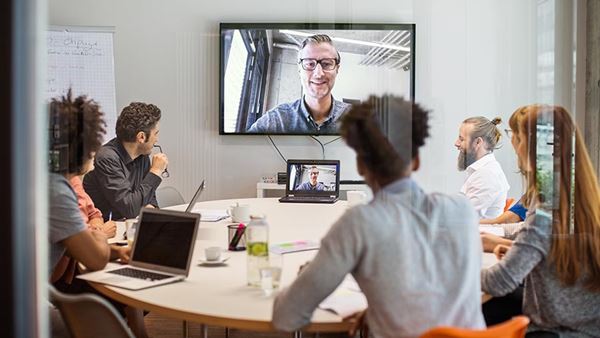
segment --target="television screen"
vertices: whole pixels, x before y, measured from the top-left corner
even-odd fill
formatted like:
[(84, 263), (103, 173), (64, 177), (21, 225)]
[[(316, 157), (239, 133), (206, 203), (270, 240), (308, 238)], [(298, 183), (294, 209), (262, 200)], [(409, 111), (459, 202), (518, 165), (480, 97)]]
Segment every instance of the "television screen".
[(370, 95), (393, 94), (414, 100), (415, 24), (325, 24), (221, 23), (220, 28), (220, 134), (253, 134), (308, 135), (338, 135), (338, 119), (355, 103), (359, 103)]

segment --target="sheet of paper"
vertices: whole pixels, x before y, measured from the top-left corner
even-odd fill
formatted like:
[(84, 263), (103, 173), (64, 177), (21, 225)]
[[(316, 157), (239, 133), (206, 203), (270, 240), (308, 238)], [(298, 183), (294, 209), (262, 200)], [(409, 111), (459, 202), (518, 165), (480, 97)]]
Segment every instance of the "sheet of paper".
[(321, 302), (318, 308), (333, 312), (344, 318), (361, 311), (365, 310), (368, 306), (367, 300), (364, 294), (360, 290), (355, 280), (349, 275), (346, 278), (331, 295)]
[(504, 229), (502, 227), (485, 225), (480, 225), (479, 227), (479, 231), (491, 234), (502, 237), (506, 236), (505, 235)]
[(201, 221), (206, 222), (215, 222), (229, 217), (229, 215), (225, 209), (208, 209), (194, 208), (191, 212), (195, 213), (199, 213), (201, 216)]
[(123, 221), (116, 221), (116, 235), (113, 237), (108, 239), (108, 244), (127, 244), (127, 240), (124, 238), (125, 232), (125, 222)]

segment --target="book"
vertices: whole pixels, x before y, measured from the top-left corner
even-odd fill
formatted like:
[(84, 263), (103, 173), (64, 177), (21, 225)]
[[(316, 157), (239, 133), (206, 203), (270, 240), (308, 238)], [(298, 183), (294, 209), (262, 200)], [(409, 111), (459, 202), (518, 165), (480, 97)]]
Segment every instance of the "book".
[(283, 254), (311, 250), (317, 250), (320, 246), (318, 242), (309, 240), (297, 240), (297, 241), (282, 243), (274, 244), (269, 247), (269, 252), (276, 254)]
[(366, 297), (360, 289), (357, 283), (351, 275), (347, 275), (347, 276), (334, 292), (321, 302), (318, 307), (324, 310), (333, 312), (343, 318), (345, 318), (358, 312), (365, 310), (368, 306)]
[(201, 216), (201, 221), (204, 222), (216, 222), (224, 219), (229, 217), (229, 215), (225, 209), (204, 209), (194, 208), (191, 212), (200, 214)]

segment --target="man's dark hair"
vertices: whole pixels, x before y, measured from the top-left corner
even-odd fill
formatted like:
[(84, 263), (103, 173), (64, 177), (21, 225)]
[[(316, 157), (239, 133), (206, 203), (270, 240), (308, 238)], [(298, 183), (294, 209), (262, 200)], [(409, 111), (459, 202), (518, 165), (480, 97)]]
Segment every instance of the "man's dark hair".
[(418, 149), (425, 144), (425, 140), (429, 135), (429, 112), (417, 104), (392, 95), (385, 95), (381, 97), (370, 96), (367, 101), (353, 106), (341, 119), (340, 133), (350, 147), (354, 149), (361, 161), (365, 164), (369, 171), (377, 177), (380, 182), (389, 182), (397, 178), (403, 170), (405, 170), (418, 153)]
[(146, 140), (148, 140), (150, 135), (150, 131), (154, 128), (161, 117), (161, 111), (156, 105), (139, 102), (131, 102), (128, 106), (124, 107), (116, 122), (116, 135), (119, 140), (123, 142), (135, 142), (136, 136), (140, 131), (144, 132), (146, 136)]
[(318, 44), (325, 43), (329, 44), (335, 48), (337, 57), (336, 58), (337, 64), (340, 64), (341, 60), (341, 56), (340, 56), (339, 52), (333, 43), (333, 41), (328, 35), (322, 34), (318, 34), (310, 36), (303, 40), (300, 46), (299, 52), (303, 50), (306, 46), (308, 44)]
[(49, 128), (51, 159), (51, 171), (63, 173), (82, 173), (84, 162), (92, 159), (92, 155), (102, 146), (103, 137), (106, 132), (105, 128), (106, 124), (103, 118), (104, 113), (100, 111), (99, 105), (93, 100), (83, 95), (76, 97), (73, 101), (71, 89), (65, 96), (52, 99), (49, 106)]

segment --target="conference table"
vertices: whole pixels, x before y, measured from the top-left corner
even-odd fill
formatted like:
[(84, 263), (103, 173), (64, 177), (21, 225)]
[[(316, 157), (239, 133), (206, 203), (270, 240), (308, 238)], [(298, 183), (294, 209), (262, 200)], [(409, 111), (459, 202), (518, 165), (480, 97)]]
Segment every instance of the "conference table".
[[(96, 283), (91, 283), (93, 287), (103, 294), (125, 304), (164, 316), (202, 324), (203, 336), (207, 334), (206, 325), (254, 331), (275, 331), (270, 322), (274, 295), (266, 296), (261, 289), (247, 286), (246, 271), (246, 251), (227, 251), (228, 232), (227, 227), (231, 222), (229, 218), (220, 221), (200, 223), (189, 275), (187, 279), (181, 282), (135, 291), (128, 290)], [(237, 203), (249, 205), (252, 214), (264, 214), (268, 223), (270, 244), (308, 240), (319, 241), (327, 232), (330, 227), (348, 208), (346, 201), (329, 204), (279, 203), (277, 198), (249, 198), (198, 202), (194, 208), (224, 210)], [(305, 332), (347, 332), (352, 323), (329, 311), (316, 309), (312, 317), (310, 325), (301, 330)], [(313, 250), (282, 255), (282, 266), (281, 287), (291, 284), (297, 275), (298, 267), (313, 257), (317, 251)], [(204, 249), (211, 246), (219, 246), (223, 248), (223, 254), (230, 258), (222, 265), (206, 265), (199, 263), (204, 256)], [(484, 254), (483, 266), (489, 266), (495, 263), (494, 255)], [(175, 210), (185, 210), (186, 205), (167, 208)], [(184, 323), (184, 336), (188, 333)]]

